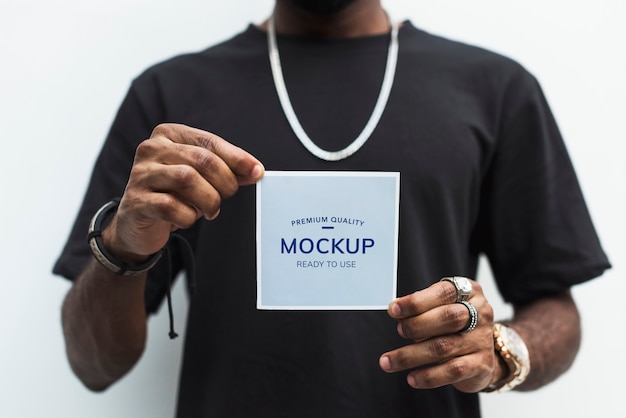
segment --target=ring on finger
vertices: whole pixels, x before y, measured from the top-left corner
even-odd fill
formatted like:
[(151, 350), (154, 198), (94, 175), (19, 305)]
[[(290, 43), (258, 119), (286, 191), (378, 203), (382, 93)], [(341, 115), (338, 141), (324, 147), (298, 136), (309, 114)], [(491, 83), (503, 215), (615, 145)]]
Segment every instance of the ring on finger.
[(473, 287), (471, 282), (468, 278), (460, 276), (454, 276), (452, 277), (444, 277), (439, 281), (447, 281), (452, 283), (456, 287), (457, 302), (460, 302), (469, 300)]
[(465, 328), (460, 331), (460, 333), (468, 333), (475, 329), (478, 323), (478, 311), (474, 305), (466, 301), (459, 301), (458, 303), (462, 304), (468, 309), (470, 316), (467, 324)]

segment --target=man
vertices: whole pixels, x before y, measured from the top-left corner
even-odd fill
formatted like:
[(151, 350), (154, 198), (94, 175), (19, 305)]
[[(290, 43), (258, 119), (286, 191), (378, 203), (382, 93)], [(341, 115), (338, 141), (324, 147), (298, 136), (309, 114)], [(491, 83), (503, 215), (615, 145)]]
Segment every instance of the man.
[[(394, 32), (378, 0), (277, 0), (272, 19), (204, 52), (174, 58), (152, 68), (136, 79), (123, 103), (100, 156), (72, 235), (54, 271), (75, 280), (63, 306), (63, 324), (69, 361), (77, 376), (92, 390), (103, 390), (129, 371), (140, 358), (145, 345), (147, 312), (154, 311), (168, 291), (169, 281), (185, 264), (185, 246), (169, 239), (175, 230), (191, 244), (196, 257), (197, 289), (191, 300), (178, 404), (178, 416), (266, 417), (479, 417), (478, 392), (504, 389), (533, 390), (555, 379), (572, 364), (580, 342), (580, 321), (569, 287), (601, 274), (609, 265), (596, 236), (558, 131), (536, 81), (516, 63), (494, 54), (427, 34), (405, 21), (399, 30), (398, 67), (391, 73), (387, 65), (393, 57)], [(255, 309), (254, 189), (248, 186), (262, 179), (265, 170), (324, 170), (397, 171), (402, 174), (397, 298), (386, 312), (334, 312), (260, 311)], [(275, 24), (281, 72), (295, 115), (318, 149), (345, 150), (338, 160), (316, 156), (299, 142), (277, 96), (275, 84), (281, 75), (269, 65), (267, 38)], [(479, 284), (459, 276), (474, 276), (479, 253), (488, 254), (501, 293), (515, 308), (514, 318), (494, 328), (494, 313)], [(380, 80), (393, 80), (391, 92), (374, 131), (355, 149), (351, 145), (384, 95)], [(91, 217), (98, 212), (89, 237), (90, 247), (84, 238)], [(168, 257), (158, 258), (166, 244)], [(119, 203), (104, 204), (119, 195)]]

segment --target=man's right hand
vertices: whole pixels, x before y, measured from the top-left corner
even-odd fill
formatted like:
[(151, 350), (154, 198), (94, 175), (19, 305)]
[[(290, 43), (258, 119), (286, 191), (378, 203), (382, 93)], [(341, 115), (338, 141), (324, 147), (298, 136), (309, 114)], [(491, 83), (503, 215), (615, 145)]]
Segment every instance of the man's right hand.
[(256, 158), (240, 148), (209, 132), (177, 124), (163, 124), (156, 127), (149, 138), (138, 146), (128, 183), (116, 214), (111, 223), (103, 232), (104, 245), (113, 255), (130, 264), (139, 264), (165, 245), (171, 232), (180, 228), (188, 228), (201, 217), (213, 220), (219, 213), (222, 200), (234, 195), (240, 186), (254, 184), (264, 176), (264, 167)]

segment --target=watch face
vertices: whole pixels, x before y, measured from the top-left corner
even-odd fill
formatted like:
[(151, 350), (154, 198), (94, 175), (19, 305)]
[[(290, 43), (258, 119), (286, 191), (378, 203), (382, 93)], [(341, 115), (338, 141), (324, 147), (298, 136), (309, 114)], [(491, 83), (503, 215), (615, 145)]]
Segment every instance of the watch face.
[(502, 327), (500, 331), (502, 338), (510, 352), (521, 361), (529, 361), (529, 354), (527, 348), (525, 344), (519, 335), (516, 331), (509, 327)]

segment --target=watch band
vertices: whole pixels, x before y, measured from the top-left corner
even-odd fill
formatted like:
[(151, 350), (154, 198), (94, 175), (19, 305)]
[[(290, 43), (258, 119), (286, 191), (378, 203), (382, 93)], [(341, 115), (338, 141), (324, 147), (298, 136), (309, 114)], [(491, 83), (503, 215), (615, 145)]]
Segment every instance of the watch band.
[(509, 391), (525, 381), (530, 371), (530, 362), (527, 347), (517, 332), (511, 328), (499, 323), (495, 323), (493, 334), (495, 351), (504, 361), (509, 369), (508, 375), (498, 381), (487, 386), (482, 392), (504, 392)]
[(102, 266), (118, 275), (124, 276), (141, 274), (152, 268), (159, 260), (162, 254), (162, 250), (148, 257), (146, 261), (139, 265), (130, 265), (116, 258), (105, 248), (102, 238), (102, 229), (104, 221), (111, 215), (115, 213), (119, 205), (120, 199), (116, 198), (108, 202), (99, 209), (93, 217), (90, 223), (87, 238), (93, 255)]

